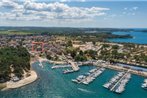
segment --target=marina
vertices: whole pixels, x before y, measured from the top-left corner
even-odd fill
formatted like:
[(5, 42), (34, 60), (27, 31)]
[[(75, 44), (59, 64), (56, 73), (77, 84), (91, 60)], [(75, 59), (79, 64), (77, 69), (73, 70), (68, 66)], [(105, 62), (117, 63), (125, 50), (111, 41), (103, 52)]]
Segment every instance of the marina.
[(101, 74), (102, 74), (105, 69), (103, 68), (98, 68), (100, 67), (93, 69), (91, 70), (87, 73), (83, 75), (78, 76), (76, 79), (72, 79), (73, 82), (79, 83), (86, 84), (86, 85), (90, 83), (94, 80), (97, 78), (95, 77), (97, 77)]
[(69, 65), (62, 64), (60, 65), (56, 65), (52, 66), (52, 69), (63, 68), (72, 68), (72, 70), (68, 69), (63, 71), (63, 73), (70, 73), (75, 72), (79, 70), (80, 70), (81, 67), (87, 65), (85, 66), (90, 65), (90, 66), (94, 65), (92, 66), (102, 67), (108, 69), (110, 69), (120, 71), (128, 71), (128, 67), (129, 68), (129, 72), (132, 74), (135, 74), (140, 76), (147, 77), (147, 69), (142, 67), (138, 67), (127, 64), (119, 64), (121, 63), (112, 64), (109, 62), (101, 60), (86, 61), (84, 62), (75, 62), (68, 60), (67, 60), (69, 64)]
[[(92, 82), (101, 74), (102, 74), (105, 69), (106, 68), (120, 71), (122, 72), (117, 72), (119, 73), (110, 80), (110, 81), (103, 85), (103, 87), (107, 88), (108, 89), (113, 92), (121, 94), (119, 93), (123, 93), (121, 92), (125, 91), (126, 84), (128, 83), (131, 77), (131, 73), (139, 75), (146, 77), (146, 71), (140, 72), (140, 70), (133, 69), (131, 66), (130, 69), (127, 70), (126, 67), (128, 65), (125, 65), (125, 67), (121, 66), (113, 65), (105, 61), (100, 60), (96, 61), (82, 62), (74, 62), (70, 61), (69, 64), (70, 65), (61, 65), (53, 66), (52, 69), (57, 68), (72, 68), (70, 69), (65, 69), (63, 72), (63, 74), (73, 73), (79, 71), (80, 67), (84, 66), (82, 64), (86, 65), (90, 64), (98, 67), (95, 68), (88, 71), (90, 72), (88, 72), (78, 76), (76, 79), (72, 79), (71, 78), (72, 82), (79, 84), (83, 84), (87, 85)], [(145, 79), (143, 84), (140, 86), (143, 88), (147, 88), (147, 80)]]
[[(147, 95), (146, 90), (141, 88), (141, 84), (144, 80), (144, 78), (136, 75), (132, 75), (131, 80), (127, 85), (125, 89), (127, 90), (121, 94), (113, 93), (103, 87), (102, 85), (108, 81), (115, 75), (118, 73), (117, 71), (113, 70), (106, 69), (104, 73), (102, 74), (91, 83), (89, 85), (85, 85), (77, 84), (73, 82), (71, 82), (71, 80), (79, 75), (84, 75), (85, 72), (89, 73), (88, 72), (91, 70), (97, 68), (94, 66), (84, 66), (79, 68), (82, 69), (77, 72), (73, 72), (72, 74), (66, 74), (68, 75), (62, 74), (63, 70), (60, 68), (56, 70), (52, 70), (51, 66), (53, 66), (53, 64), (51, 64), (43, 62), (43, 63), (44, 66), (42, 70), (41, 66), (35, 66), (39, 64), (40, 63), (35, 63), (33, 67), (37, 72), (39, 79), (35, 82), (30, 85), (14, 90), (4, 91), (6, 92), (0, 92), (0, 96), (3, 98), (26, 98), (25, 94), (26, 95), (27, 95), (31, 98), (55, 98), (59, 97), (66, 98), (110, 98), (146, 98)], [(138, 92), (139, 93), (134, 93), (134, 92)], [(18, 94), (18, 96), (15, 95)]]
[(128, 72), (130, 71), (126, 72), (120, 72), (111, 79), (110, 81), (103, 85), (103, 86), (111, 91), (118, 93), (122, 93), (125, 89), (126, 84), (127, 84), (131, 77), (131, 74)]
[[(101, 60), (96, 60), (98, 61), (81, 62), (77, 62), (69, 61), (69, 65), (61, 65), (53, 66), (52, 69), (57, 68), (66, 68), (70, 67), (72, 69), (65, 69), (63, 72), (63, 74), (73, 73), (79, 71), (82, 66), (85, 65), (90, 65), (90, 64), (95, 66), (96, 68), (89, 70), (89, 72), (79, 75), (76, 79), (71, 79), (72, 82), (79, 84), (83, 84), (87, 85), (94, 81), (98, 76), (102, 74), (105, 69), (106, 68), (116, 70), (121, 72), (117, 72), (119, 73), (113, 77), (110, 81), (103, 85), (103, 87), (107, 88), (108, 89), (113, 92), (121, 94), (119, 93), (121, 93), (125, 91), (125, 88), (131, 77), (131, 73), (146, 77), (147, 76), (146, 71), (146, 69), (145, 68), (133, 67), (129, 67), (129, 69), (127, 69), (127, 66), (131, 66), (126, 64), (127, 65), (122, 66), (116, 64), (111, 64), (108, 62)], [(145, 79), (141, 86), (143, 88), (147, 88), (147, 80)], [(142, 69), (141, 71), (138, 69)]]

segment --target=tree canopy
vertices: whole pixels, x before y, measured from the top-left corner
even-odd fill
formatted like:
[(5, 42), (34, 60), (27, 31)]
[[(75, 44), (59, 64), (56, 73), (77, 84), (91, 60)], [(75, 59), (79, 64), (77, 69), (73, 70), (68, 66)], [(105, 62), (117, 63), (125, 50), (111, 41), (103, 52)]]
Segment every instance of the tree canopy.
[[(22, 47), (15, 47), (17, 48), (11, 47), (4, 47), (6, 48), (1, 48), (0, 51), (0, 80), (4, 80), (6, 81), (10, 79), (10, 75), (11, 73), (15, 74), (16, 76), (21, 77), (23, 73), (23, 70), (27, 71), (30, 70), (30, 55), (26, 49)], [(11, 67), (12, 66), (14, 70), (13, 72), (12, 72)]]

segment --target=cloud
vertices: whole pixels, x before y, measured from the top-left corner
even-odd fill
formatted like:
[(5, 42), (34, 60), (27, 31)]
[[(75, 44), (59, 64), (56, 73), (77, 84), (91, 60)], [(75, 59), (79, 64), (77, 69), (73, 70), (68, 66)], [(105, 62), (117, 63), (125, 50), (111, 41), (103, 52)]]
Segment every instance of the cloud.
[(21, 4), (20, 6), (16, 0), (0, 0), (0, 8), (13, 9), (18, 9), (22, 7), (22, 6)]
[(136, 11), (140, 8), (135, 6), (133, 7), (128, 8), (126, 7), (122, 9), (125, 10), (121, 13), (124, 15), (134, 15), (132, 16), (136, 15)]
[[(106, 11), (110, 10), (109, 8), (95, 7), (88, 8), (84, 7), (72, 7), (66, 4), (59, 2), (46, 3), (42, 2), (36, 2), (33, 0), (26, 0), (23, 2), (19, 2), (15, 0), (1, 0), (0, 4), (0, 8), (6, 9), (10, 9), (10, 11), (5, 11), (1, 12), (0, 17), (0, 19), (11, 20), (24, 20), (31, 21), (36, 20), (41, 21), (58, 20), (78, 20), (93, 19), (95, 17), (102, 16), (106, 14), (105, 10)], [(86, 0), (82, 0), (80, 1), (84, 1)]]
[(136, 10), (138, 9), (138, 7), (134, 7), (131, 9)]
[(125, 7), (124, 10), (127, 10), (129, 8)]
[(126, 7), (122, 9), (125, 10), (134, 11), (139, 9), (139, 7), (135, 6), (133, 7), (129, 7), (131, 8)]
[(86, 0), (60, 0), (60, 2), (73, 2), (71, 1), (78, 2), (86, 2)]

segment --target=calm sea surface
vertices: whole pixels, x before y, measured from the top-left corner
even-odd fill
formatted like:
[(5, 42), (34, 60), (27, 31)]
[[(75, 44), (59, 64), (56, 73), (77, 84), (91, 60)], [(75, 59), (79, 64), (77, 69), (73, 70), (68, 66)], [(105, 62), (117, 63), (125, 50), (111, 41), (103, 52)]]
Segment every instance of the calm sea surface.
[(111, 39), (108, 41), (115, 42), (125, 42), (132, 43), (143, 44), (147, 44), (147, 32), (141, 32), (137, 31), (139, 32), (135, 31), (137, 32), (133, 31), (135, 32), (113, 32), (113, 34), (121, 35), (130, 34), (132, 36), (134, 37), (132, 38), (123, 39), (121, 38)]
[(76, 84), (71, 81), (71, 79), (76, 78), (78, 75), (83, 74), (87, 72), (91, 69), (95, 67), (93, 66), (83, 66), (79, 72), (77, 72), (69, 74), (62, 74), (62, 70), (64, 69), (58, 69), (52, 70), (51, 67), (53, 65), (43, 62), (44, 68), (41, 68), (36, 62), (33, 66), (36, 71), (37, 71), (39, 78), (37, 81), (31, 84), (17, 89), (0, 92), (0, 98), (147, 98), (147, 90), (141, 88), (141, 83), (142, 83), (144, 78), (139, 76), (134, 75), (133, 74), (131, 79), (129, 82), (126, 87), (126, 89), (122, 94), (118, 94), (111, 92), (103, 87), (102, 85), (108, 81), (110, 79), (117, 73), (117, 71), (109, 70), (105, 70), (101, 76), (97, 77), (97, 79), (90, 84), (88, 85)]

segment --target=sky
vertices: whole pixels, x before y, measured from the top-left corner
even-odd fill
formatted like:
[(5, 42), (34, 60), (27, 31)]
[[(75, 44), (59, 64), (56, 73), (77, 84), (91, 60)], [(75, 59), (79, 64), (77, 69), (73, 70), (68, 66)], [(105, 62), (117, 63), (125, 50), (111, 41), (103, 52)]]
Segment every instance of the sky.
[(147, 28), (147, 1), (139, 0), (140, 1), (134, 0), (124, 0), (126, 1), (118, 0), (68, 0), (0, 0), (0, 26), (22, 26), (53, 27), (87, 27), (108, 28)]

